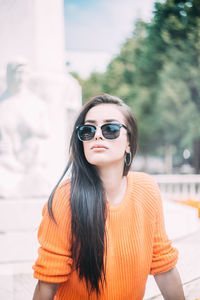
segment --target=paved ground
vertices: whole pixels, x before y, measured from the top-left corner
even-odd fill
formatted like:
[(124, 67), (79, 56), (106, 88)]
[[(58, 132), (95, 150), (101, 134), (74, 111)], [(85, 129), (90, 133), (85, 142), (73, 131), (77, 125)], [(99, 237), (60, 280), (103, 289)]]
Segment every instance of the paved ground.
[[(31, 267), (37, 254), (37, 225), (32, 228), (29, 226), (19, 226), (20, 220), (12, 226), (12, 219), (15, 220), (16, 210), (9, 214), (10, 221), (8, 223), (9, 228), (6, 230), (5, 221), (3, 231), (0, 225), (0, 300), (31, 300), (36, 282), (32, 276)], [(184, 286), (185, 294), (187, 300), (200, 300), (200, 225), (200, 221), (197, 217), (197, 211), (192, 208), (168, 202), (164, 202), (164, 208), (166, 219), (166, 226), (168, 234), (174, 243), (174, 246), (178, 248), (180, 254), (179, 258), (178, 267)], [(145, 299), (154, 299), (161, 300), (162, 298), (152, 276), (150, 276), (147, 285)], [(38, 220), (40, 218), (42, 203), (39, 205), (37, 202), (37, 212), (32, 211), (34, 204), (31, 208), (32, 212), (28, 212), (30, 220), (36, 212)], [(1, 208), (1, 213), (3, 213)]]

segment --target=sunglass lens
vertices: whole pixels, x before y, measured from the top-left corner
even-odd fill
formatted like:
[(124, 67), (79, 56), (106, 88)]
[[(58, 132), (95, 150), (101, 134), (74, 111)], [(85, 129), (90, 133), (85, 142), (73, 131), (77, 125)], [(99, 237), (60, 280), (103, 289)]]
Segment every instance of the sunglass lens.
[(102, 132), (104, 137), (108, 139), (115, 139), (119, 137), (120, 131), (120, 127), (116, 124), (106, 124), (102, 126)]
[(92, 126), (86, 125), (82, 125), (84, 126), (79, 127), (78, 134), (79, 139), (82, 141), (86, 141), (90, 140), (94, 137), (95, 133), (95, 128)]

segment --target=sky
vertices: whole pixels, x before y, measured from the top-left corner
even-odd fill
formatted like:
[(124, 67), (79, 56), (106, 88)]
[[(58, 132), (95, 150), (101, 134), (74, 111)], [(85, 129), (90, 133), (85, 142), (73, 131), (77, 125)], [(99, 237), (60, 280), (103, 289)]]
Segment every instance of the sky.
[(64, 0), (65, 28), (66, 52), (67, 50), (68, 60), (73, 72), (73, 66), (77, 69), (86, 68), (87, 62), (89, 63), (88, 70), (84, 76), (85, 78), (88, 73), (94, 70), (104, 69), (109, 59), (113, 55), (118, 53), (122, 44), (123, 44), (127, 37), (131, 35), (135, 21), (139, 18), (141, 18), (145, 21), (150, 21), (153, 15), (154, 4), (155, 0)]
[(141, 18), (147, 21), (151, 19), (155, 0), (80, 0), (64, 0), (65, 23), (66, 33), (66, 48), (70, 50), (93, 50), (100, 51), (115, 52), (123, 42), (128, 35), (132, 32), (134, 22), (137, 18)]

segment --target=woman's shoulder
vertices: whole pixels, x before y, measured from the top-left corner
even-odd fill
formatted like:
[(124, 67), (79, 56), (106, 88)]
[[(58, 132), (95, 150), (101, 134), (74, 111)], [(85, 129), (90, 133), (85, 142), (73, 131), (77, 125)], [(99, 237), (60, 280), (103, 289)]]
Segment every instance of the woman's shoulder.
[(144, 172), (140, 172), (130, 171), (128, 175), (130, 177), (132, 182), (134, 182), (134, 184), (135, 184), (148, 188), (146, 187), (150, 187), (154, 188), (157, 187), (157, 184), (153, 176)]
[[(55, 219), (59, 219), (63, 217), (65, 214), (65, 216), (70, 214), (70, 182), (69, 178), (58, 185), (53, 194), (52, 201), (52, 205), (51, 203), (52, 209), (53, 214), (55, 218)], [(44, 208), (43, 215), (48, 212), (48, 203)]]
[(55, 191), (55, 196), (57, 193), (57, 196), (64, 197), (66, 197), (69, 193), (70, 195), (70, 184), (71, 180), (69, 179), (65, 179), (67, 180), (62, 181), (58, 186)]
[(160, 191), (158, 185), (153, 177), (153, 176), (143, 172), (130, 172), (129, 176), (130, 180), (129, 179), (131, 192), (136, 202), (140, 203), (141, 205), (145, 205), (147, 204), (151, 206), (155, 207), (160, 204), (159, 203), (161, 200), (161, 196)]
[(70, 179), (66, 179), (68, 180), (65, 180), (61, 183), (59, 184), (54, 193), (53, 200), (53, 201), (55, 205), (58, 204), (66, 205), (69, 201), (70, 197)]

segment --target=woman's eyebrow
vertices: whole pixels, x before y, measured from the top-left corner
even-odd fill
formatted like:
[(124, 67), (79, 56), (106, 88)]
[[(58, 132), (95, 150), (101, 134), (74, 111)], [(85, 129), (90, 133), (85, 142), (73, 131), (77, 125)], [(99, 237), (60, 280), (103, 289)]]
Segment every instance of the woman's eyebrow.
[[(115, 119), (105, 119), (107, 120), (103, 120), (103, 123), (117, 122), (119, 123), (119, 121)], [(94, 124), (98, 122), (95, 120), (86, 120), (85, 123), (93, 123)]]
[(108, 119), (106, 120), (103, 121), (108, 123), (109, 122), (118, 122), (119, 124), (119, 121), (115, 119)]
[(83, 123), (93, 123), (94, 124), (98, 122), (94, 120), (93, 120), (87, 120)]

